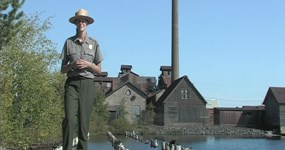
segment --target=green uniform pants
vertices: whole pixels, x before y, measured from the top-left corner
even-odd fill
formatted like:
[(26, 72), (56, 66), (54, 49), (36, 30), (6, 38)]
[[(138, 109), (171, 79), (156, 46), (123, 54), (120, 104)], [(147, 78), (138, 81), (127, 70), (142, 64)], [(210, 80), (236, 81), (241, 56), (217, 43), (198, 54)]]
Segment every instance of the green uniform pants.
[(83, 150), (87, 150), (88, 142), (88, 135), (90, 123), (90, 118), (92, 110), (95, 97), (95, 83), (93, 79), (87, 79), (76, 77), (78, 78), (68, 78), (65, 85), (65, 96), (64, 101), (65, 117), (63, 121), (62, 127), (63, 131), (63, 150), (72, 150), (73, 145), (73, 139), (76, 131), (77, 131), (78, 141), (77, 149)]

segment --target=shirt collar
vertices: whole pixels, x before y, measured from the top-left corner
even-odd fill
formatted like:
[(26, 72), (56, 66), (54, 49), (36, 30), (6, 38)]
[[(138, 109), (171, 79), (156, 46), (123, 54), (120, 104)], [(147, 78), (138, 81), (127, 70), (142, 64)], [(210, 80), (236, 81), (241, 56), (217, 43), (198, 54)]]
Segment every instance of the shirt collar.
[[(86, 34), (85, 41), (84, 42), (88, 44), (91, 44), (92, 42), (88, 35), (89, 34)], [(76, 42), (78, 41), (79, 43), (79, 39), (75, 34), (73, 41)]]

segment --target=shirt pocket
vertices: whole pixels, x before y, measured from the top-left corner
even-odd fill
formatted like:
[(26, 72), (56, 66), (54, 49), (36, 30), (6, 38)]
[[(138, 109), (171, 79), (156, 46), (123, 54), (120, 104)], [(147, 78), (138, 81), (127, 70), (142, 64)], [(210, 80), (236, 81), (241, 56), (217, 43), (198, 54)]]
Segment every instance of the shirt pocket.
[(73, 62), (79, 59), (80, 59), (80, 54), (78, 53), (73, 45), (72, 45), (68, 47), (67, 53), (68, 59), (71, 61), (69, 62)]
[(84, 52), (84, 59), (89, 61), (92, 62), (93, 62), (95, 55), (95, 51), (92, 49), (86, 49)]

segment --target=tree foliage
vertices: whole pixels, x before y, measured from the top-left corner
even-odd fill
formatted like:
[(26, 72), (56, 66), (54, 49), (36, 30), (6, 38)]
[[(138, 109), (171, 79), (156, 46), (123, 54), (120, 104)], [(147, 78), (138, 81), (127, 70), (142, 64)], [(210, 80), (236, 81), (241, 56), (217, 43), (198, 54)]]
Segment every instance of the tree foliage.
[(108, 123), (109, 115), (108, 106), (109, 105), (105, 104), (105, 97), (104, 93), (100, 90), (96, 90), (96, 96), (94, 104), (94, 110), (92, 114), (91, 119), (90, 130), (91, 134), (105, 134), (108, 129)]
[(120, 102), (120, 104), (117, 109), (116, 115), (116, 119), (114, 120), (112, 120), (111, 124), (110, 122), (110, 126), (109, 128), (112, 133), (117, 134), (123, 134), (126, 132), (124, 131), (132, 130), (133, 127), (131, 123), (130, 125), (130, 122), (125, 118), (128, 113), (126, 109), (126, 99), (123, 98)]
[(118, 107), (117, 114), (117, 118), (125, 118), (125, 117), (128, 113), (126, 109), (126, 99), (123, 98), (120, 102), (120, 105)]
[(33, 15), (35, 16), (23, 17), (20, 25), (15, 21), (17, 33), (11, 32), (8, 33), (10, 40), (8, 44), (4, 46), (0, 53), (0, 85), (1, 83), (0, 92), (0, 138), (2, 146), (12, 149), (26, 149), (32, 145), (46, 143), (59, 138), (61, 133), (61, 122), (63, 114), (62, 107), (62, 90), (58, 90), (62, 88), (64, 77), (55, 71), (50, 71), (56, 66), (58, 59), (58, 53), (56, 53), (54, 45), (43, 33), (50, 29), (51, 25), (48, 19), (42, 23), (37, 15)]
[(108, 105), (105, 102), (105, 93), (104, 95), (103, 91), (99, 90), (96, 90), (96, 97), (94, 103), (94, 113), (98, 114), (100, 116), (105, 120), (107, 120), (109, 117)]
[(124, 134), (126, 130), (127, 131), (132, 131), (134, 129), (134, 125), (130, 124), (128, 120), (124, 118), (120, 117), (122, 118), (118, 118), (114, 120), (111, 124), (109, 130), (110, 128), (110, 131), (114, 134)]
[(146, 113), (144, 119), (145, 117), (144, 123), (149, 124), (153, 124), (153, 120), (155, 115), (155, 110), (154, 112), (155, 106), (151, 103), (149, 103), (146, 108)]
[(5, 45), (6, 44), (17, 34), (18, 30), (17, 30), (23, 23), (21, 19), (22, 18), (24, 14), (23, 11), (18, 12), (20, 11), (19, 10), (23, 4), (24, 4), (25, 0), (1, 0), (0, 3), (0, 31), (1, 29), (0, 36), (0, 51), (2, 50)]

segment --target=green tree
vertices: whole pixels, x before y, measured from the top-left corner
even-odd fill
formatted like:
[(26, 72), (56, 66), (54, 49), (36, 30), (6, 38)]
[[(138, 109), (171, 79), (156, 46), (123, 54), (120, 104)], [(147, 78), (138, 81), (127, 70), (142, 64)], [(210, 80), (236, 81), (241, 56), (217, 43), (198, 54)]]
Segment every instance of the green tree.
[(99, 134), (106, 133), (106, 132), (108, 129), (108, 123), (109, 115), (108, 106), (109, 105), (105, 104), (105, 97), (104, 93), (100, 90), (96, 90), (96, 96), (94, 104), (94, 110), (91, 117), (90, 130), (91, 134)]
[(119, 118), (115, 119), (111, 124), (110, 127), (110, 131), (114, 134), (125, 134), (125, 131), (130, 131), (134, 130), (134, 125), (130, 124), (127, 119), (123, 118)]
[(96, 90), (96, 97), (94, 103), (94, 112), (100, 116), (105, 120), (107, 120), (109, 117), (108, 105), (105, 102), (105, 93), (104, 95), (103, 91), (99, 90)]
[(120, 103), (120, 104), (117, 109), (117, 112), (116, 117), (117, 117), (114, 121), (113, 119), (110, 125), (110, 128), (109, 128), (112, 133), (117, 134), (124, 134), (126, 130), (127, 131), (132, 130), (133, 128), (133, 127), (125, 117), (127, 114), (128, 113), (126, 109), (126, 100), (123, 98)]
[(125, 114), (126, 116), (128, 112), (127, 113), (126, 106), (126, 100), (123, 98), (121, 101), (119, 106), (118, 107), (117, 114), (117, 118), (125, 118)]
[(0, 31), (1, 29), (0, 36), (0, 51), (2, 50), (6, 43), (7, 44), (18, 32), (18, 30), (17, 30), (23, 23), (21, 20), (24, 14), (23, 11), (18, 12), (20, 11), (19, 10), (23, 4), (24, 4), (25, 0), (1, 0), (0, 3)]
[(48, 19), (42, 23), (37, 15), (33, 15), (35, 16), (23, 17), (21, 25), (16, 27), (17, 32), (16, 34), (12, 34), (10, 42), (0, 51), (0, 100), (0, 137), (2, 146), (12, 149), (28, 149), (31, 145), (38, 144), (44, 144), (58, 139), (61, 134), (61, 123), (63, 114), (62, 105), (62, 93), (58, 90), (62, 85), (63, 76), (59, 75), (54, 69), (57, 63), (59, 54), (55, 50), (54, 44), (43, 34), (50, 29), (51, 25)]
[(144, 122), (147, 124), (153, 124), (154, 117), (155, 115), (155, 110), (154, 112), (155, 106), (151, 103), (149, 103), (146, 107), (145, 117), (143, 118), (145, 118)]

